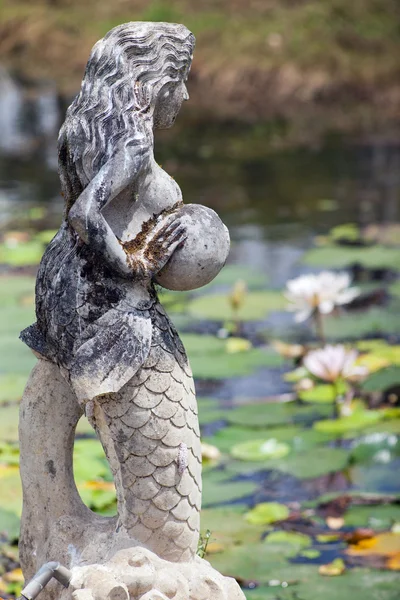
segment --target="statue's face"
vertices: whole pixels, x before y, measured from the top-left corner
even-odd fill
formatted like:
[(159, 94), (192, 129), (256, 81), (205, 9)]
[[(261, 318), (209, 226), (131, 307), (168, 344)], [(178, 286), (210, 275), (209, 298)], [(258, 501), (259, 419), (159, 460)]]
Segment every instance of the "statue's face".
[(160, 91), (157, 98), (154, 113), (153, 112), (154, 127), (158, 129), (166, 129), (172, 127), (179, 112), (183, 101), (188, 100), (189, 98), (185, 82), (181, 81), (179, 82), (171, 82), (163, 86)]

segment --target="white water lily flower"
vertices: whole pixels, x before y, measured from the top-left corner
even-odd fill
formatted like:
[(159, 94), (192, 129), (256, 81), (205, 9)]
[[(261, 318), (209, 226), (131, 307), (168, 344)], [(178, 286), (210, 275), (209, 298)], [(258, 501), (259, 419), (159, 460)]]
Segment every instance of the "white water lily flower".
[(303, 275), (286, 283), (287, 289), (285, 296), (291, 303), (288, 307), (289, 310), (297, 313), (295, 317), (296, 322), (300, 322), (304, 321), (312, 315), (316, 309), (323, 314), (328, 314), (333, 311), (335, 306), (347, 304), (360, 294), (359, 288), (350, 288), (350, 276), (346, 273), (336, 273), (328, 271), (323, 271), (318, 274)]
[(309, 352), (304, 358), (303, 363), (309, 372), (320, 379), (327, 382), (335, 382), (340, 379), (347, 380), (356, 380), (366, 376), (369, 373), (367, 367), (356, 365), (356, 360), (358, 355), (357, 351), (353, 349), (349, 350), (342, 345), (328, 345), (321, 349)]

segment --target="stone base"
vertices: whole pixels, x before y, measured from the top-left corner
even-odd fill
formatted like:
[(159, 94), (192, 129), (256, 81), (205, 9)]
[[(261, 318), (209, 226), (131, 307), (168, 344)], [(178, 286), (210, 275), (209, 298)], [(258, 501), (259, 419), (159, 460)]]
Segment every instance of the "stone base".
[(59, 596), (60, 600), (223, 600), (245, 600), (245, 596), (234, 579), (222, 576), (206, 561), (198, 557), (189, 563), (171, 563), (161, 559), (149, 550), (139, 547), (135, 547), (118, 551), (106, 564), (96, 564), (72, 568), (73, 575), (70, 586)]

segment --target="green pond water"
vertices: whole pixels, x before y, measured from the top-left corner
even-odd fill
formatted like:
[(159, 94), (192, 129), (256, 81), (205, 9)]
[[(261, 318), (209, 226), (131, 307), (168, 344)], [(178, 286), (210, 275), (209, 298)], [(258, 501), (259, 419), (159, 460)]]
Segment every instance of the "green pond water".
[[(241, 127), (231, 124), (200, 125), (183, 119), (176, 132), (160, 132), (156, 145), (156, 159), (181, 185), (185, 201), (202, 203), (216, 209), (231, 230), (232, 249), (228, 265), (213, 283), (194, 293), (160, 293), (163, 302), (182, 335), (195, 375), (203, 441), (219, 449), (220, 457), (205, 461), (202, 532), (211, 531), (206, 557), (225, 574), (237, 577), (249, 600), (280, 599), (307, 600), (343, 597), (384, 600), (398, 599), (400, 548), (400, 422), (397, 394), (400, 389), (400, 337), (399, 234), (394, 225), (398, 219), (400, 147), (378, 137), (344, 140), (333, 136), (318, 147), (290, 149), (276, 142), (281, 130), (276, 126)], [(55, 161), (55, 137), (63, 109), (51, 90), (26, 98), (16, 84), (8, 96), (8, 120), (0, 152), (0, 204), (1, 208), (0, 281), (0, 529), (5, 546), (17, 538), (21, 504), (17, 441), (18, 401), (35, 358), (18, 340), (19, 331), (34, 320), (34, 272), (46, 243), (61, 220), (62, 207)], [(287, 342), (313, 344), (317, 340), (310, 323), (296, 325), (281, 292), (288, 278), (326, 268), (349, 270), (363, 291), (363, 303), (326, 318), (325, 329), (328, 341), (349, 341), (383, 366), (370, 375), (357, 392), (370, 403), (357, 406), (351, 418), (334, 419), (330, 391), (320, 385), (310, 393), (295, 394), (292, 373), (297, 361), (278, 355), (271, 342), (277, 338)], [(75, 455), (75, 474), (83, 500), (93, 509), (108, 515), (116, 511), (111, 475), (103, 453), (87, 422), (82, 421), (78, 428)], [(248, 290), (237, 315), (233, 314), (228, 298), (237, 280), (246, 280)], [(354, 548), (363, 528), (380, 552), (361, 554)], [(361, 227), (389, 224), (377, 240), (359, 240)], [(341, 575), (321, 575), (319, 567), (339, 559)], [(3, 577), (0, 581), (1, 596), (19, 591)], [(4, 556), (0, 561), (0, 576), (15, 564)], [(240, 342), (232, 348), (225, 336), (234, 330)], [(331, 228), (348, 223), (358, 225), (337, 230)]]

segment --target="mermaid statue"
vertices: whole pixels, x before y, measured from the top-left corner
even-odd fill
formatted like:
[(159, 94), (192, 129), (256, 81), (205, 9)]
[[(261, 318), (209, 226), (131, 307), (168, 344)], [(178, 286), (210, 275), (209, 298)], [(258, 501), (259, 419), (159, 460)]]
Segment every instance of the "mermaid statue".
[[(184, 205), (178, 184), (154, 161), (154, 129), (172, 127), (183, 101), (188, 99), (186, 84), (194, 48), (194, 37), (182, 24), (133, 22), (117, 26), (93, 47), (79, 93), (68, 110), (58, 141), (59, 172), (65, 205), (63, 224), (43, 255), (36, 282), (36, 323), (22, 332), (21, 337), (38, 358), (23, 395), (20, 416), (21, 472), (23, 487), (23, 508), (19, 557), (27, 580), (45, 563), (55, 561), (70, 571), (65, 591), (55, 580), (41, 593), (48, 600), (58, 598), (132, 600), (232, 600), (245, 598), (235, 580), (222, 576), (197, 555), (201, 498), (201, 451), (194, 383), (185, 350), (157, 295), (155, 283), (172, 290), (196, 289), (212, 280), (224, 265), (229, 251), (229, 233), (214, 211), (199, 205)], [(81, 500), (73, 478), (72, 456), (76, 424), (84, 413), (99, 436), (112, 471), (117, 495), (117, 517), (96, 516)]]

